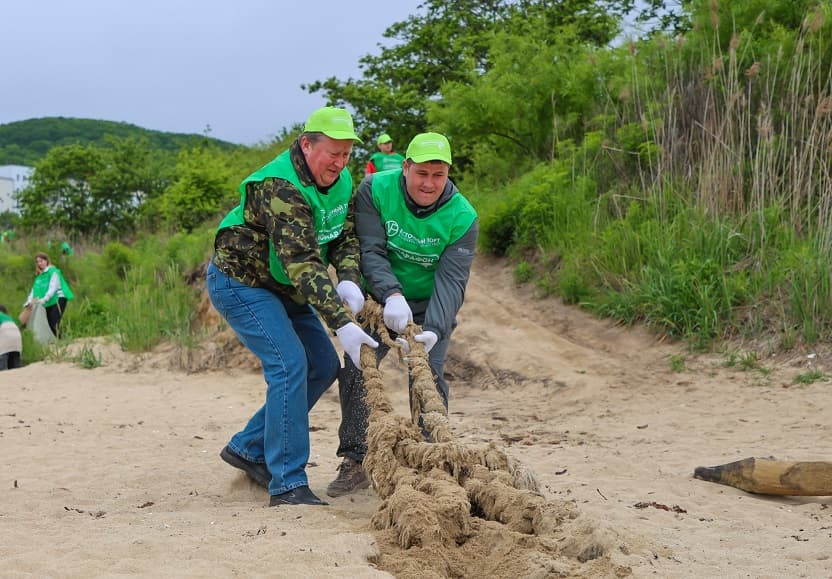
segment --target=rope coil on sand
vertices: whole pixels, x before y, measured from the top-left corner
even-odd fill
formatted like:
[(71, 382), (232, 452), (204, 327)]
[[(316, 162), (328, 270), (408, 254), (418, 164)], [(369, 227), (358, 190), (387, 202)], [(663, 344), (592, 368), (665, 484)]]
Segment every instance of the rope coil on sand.
[[(371, 521), (377, 529), (395, 528), (402, 548), (439, 541), (446, 544), (460, 544), (470, 535), (472, 512), (485, 519), (500, 522), (513, 531), (534, 535), (547, 530), (553, 523), (547, 523), (547, 505), (533, 471), (492, 444), (484, 448), (472, 448), (455, 440), (443, 403), (436, 389), (424, 347), (412, 338), (421, 330), (411, 323), (401, 336), (411, 347), (406, 359), (412, 383), (413, 413), (410, 419), (394, 414), (385, 390), (383, 376), (377, 366), (375, 352), (366, 346), (362, 348), (361, 361), (369, 409), (368, 450), (364, 464), (373, 487), (384, 501)], [(361, 314), (362, 324), (366, 331), (378, 334), (383, 342), (401, 354), (403, 348), (392, 339), (383, 322), (383, 310), (379, 304), (368, 300)], [(418, 425), (420, 416), (428, 441), (424, 438)]]

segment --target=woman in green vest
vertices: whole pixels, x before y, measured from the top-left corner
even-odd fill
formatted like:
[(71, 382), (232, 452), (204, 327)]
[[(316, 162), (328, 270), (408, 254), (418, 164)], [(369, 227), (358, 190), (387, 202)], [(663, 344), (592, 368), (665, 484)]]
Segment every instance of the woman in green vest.
[[(261, 361), (267, 387), (265, 403), (219, 453), (222, 459), (268, 489), (271, 505), (325, 505), (310, 489), (305, 469), (310, 451), (308, 412), (335, 379), (341, 366), (338, 355), (321, 319), (334, 331), (348, 357), (358, 362), (361, 345), (379, 346), (353, 319), (364, 306), (364, 296), (360, 288), (359, 248), (354, 229), (351, 176), (346, 166), (356, 137), (351, 116), (345, 109), (326, 107), (311, 113), (299, 138), (284, 152), (245, 179), (239, 187), (240, 202), (221, 222), (214, 241), (215, 252), (207, 270), (206, 285), (211, 302), (241, 340)], [(336, 286), (327, 273), (331, 263), (340, 281)]]
[(60, 325), (67, 306), (68, 301), (74, 299), (74, 295), (59, 268), (51, 264), (49, 256), (42, 252), (35, 255), (36, 269), (36, 275), (34, 283), (24, 306), (28, 306), (35, 302), (41, 303), (45, 308), (50, 329), (56, 337), (60, 337)]
[[(410, 323), (419, 324), (422, 331), (413, 338), (424, 345), (437, 389), (447, 408), (449, 391), (444, 375), (444, 365), (457, 313), (462, 304), (476, 245), (478, 230), (476, 211), (448, 177), (452, 159), (450, 145), (446, 137), (437, 133), (422, 133), (413, 138), (407, 149), (405, 162), (400, 169), (368, 175), (358, 187), (355, 204), (356, 230), (360, 244), (362, 273), (370, 294), (380, 304), (384, 304), (383, 320), (394, 336), (403, 332)], [(337, 455), (343, 458), (337, 478), (327, 487), (327, 495), (335, 497), (369, 486), (362, 464), (367, 449), (366, 434), (369, 411), (366, 406), (363, 376), (359, 366), (345, 358), (345, 369), (338, 379), (342, 414)], [(384, 343), (377, 350), (377, 362), (381, 361), (389, 349)]]

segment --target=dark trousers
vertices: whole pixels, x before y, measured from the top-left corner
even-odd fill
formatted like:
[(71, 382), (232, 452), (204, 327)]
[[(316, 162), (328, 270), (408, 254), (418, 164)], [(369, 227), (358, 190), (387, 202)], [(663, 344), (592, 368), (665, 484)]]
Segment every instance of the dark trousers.
[[(345, 356), (344, 366), (339, 373), (338, 381), (341, 410), (341, 423), (339, 427), (339, 447), (336, 456), (349, 457), (362, 463), (367, 451), (367, 434), (369, 411), (366, 401), (366, 390), (362, 372), (352, 361), (349, 356)], [(437, 391), (440, 395), (447, 411), (449, 396), (449, 387), (444, 377), (444, 367), (450, 342), (450, 335), (438, 341), (428, 354), (429, 361)], [(380, 344), (376, 352), (376, 367), (391, 349), (382, 343), (378, 335), (372, 336)], [(412, 376), (409, 376), (409, 394), (413, 386)], [(395, 338), (395, 334), (391, 333), (391, 337)]]
[(67, 303), (67, 299), (63, 297), (59, 297), (57, 304), (47, 307), (46, 306), (47, 321), (52, 332), (56, 337), (60, 337), (59, 333), (61, 320), (66, 308)]
[(21, 357), (20, 352), (7, 352), (9, 353), (0, 354), (0, 371), (3, 370), (21, 368)]

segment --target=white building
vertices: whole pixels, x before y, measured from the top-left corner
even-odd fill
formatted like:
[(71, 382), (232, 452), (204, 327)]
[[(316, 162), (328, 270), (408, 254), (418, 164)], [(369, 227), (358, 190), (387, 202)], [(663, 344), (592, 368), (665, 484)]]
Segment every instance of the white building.
[(13, 198), (13, 194), (26, 187), (33, 172), (34, 171), (32, 167), (17, 165), (5, 165), (0, 167), (0, 212), (9, 211), (17, 211), (17, 205)]
[(0, 176), (0, 213), (12, 210), (15, 206), (15, 204), (12, 196), (15, 190), (14, 187), (14, 180), (10, 178)]

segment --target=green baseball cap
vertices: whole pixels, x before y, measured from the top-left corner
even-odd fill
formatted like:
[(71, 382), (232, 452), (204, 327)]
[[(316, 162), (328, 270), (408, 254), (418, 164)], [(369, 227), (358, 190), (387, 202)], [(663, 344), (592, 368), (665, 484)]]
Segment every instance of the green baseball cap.
[(390, 142), (392, 142), (392, 139), (387, 133), (383, 133), (378, 137), (377, 142), (378, 145), (383, 144)]
[(431, 161), (442, 161), (451, 166), (452, 160), (450, 144), (445, 136), (438, 133), (430, 132), (416, 135), (408, 146), (406, 153), (406, 157), (416, 163), (421, 163)]
[(352, 140), (362, 144), (361, 139), (355, 134), (353, 120), (349, 112), (344, 109), (333, 107), (323, 107), (311, 113), (304, 127), (304, 132), (320, 132), (333, 139), (338, 140)]

